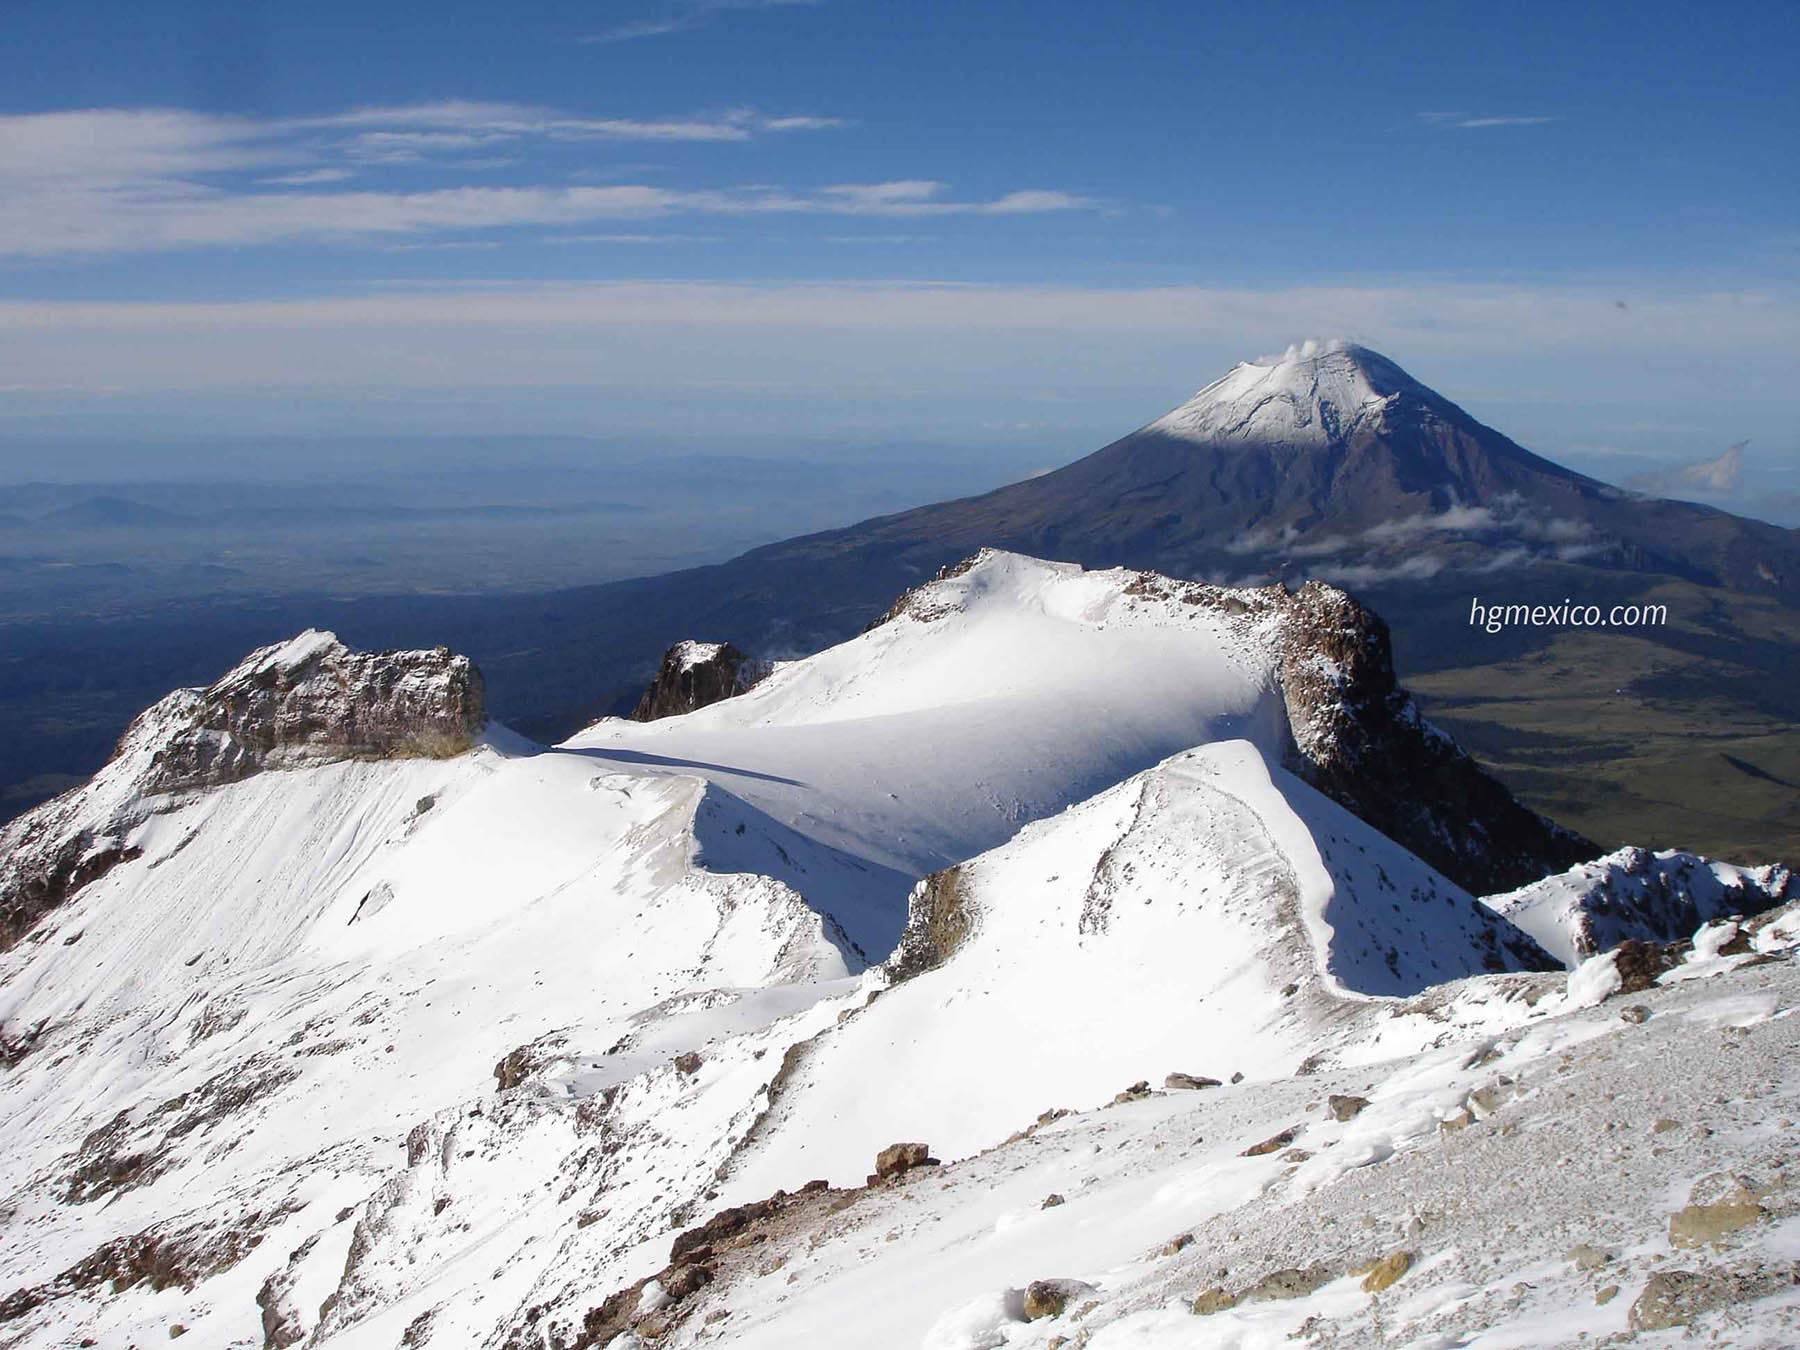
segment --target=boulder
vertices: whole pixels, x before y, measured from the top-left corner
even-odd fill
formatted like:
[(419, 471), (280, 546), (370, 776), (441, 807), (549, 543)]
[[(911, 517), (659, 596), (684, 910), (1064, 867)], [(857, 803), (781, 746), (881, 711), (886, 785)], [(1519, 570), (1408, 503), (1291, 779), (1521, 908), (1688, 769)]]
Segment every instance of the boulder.
[(876, 1159), (874, 1176), (882, 1180), (889, 1180), (917, 1167), (937, 1165), (937, 1160), (930, 1157), (928, 1144), (914, 1142), (904, 1142), (891, 1145), (879, 1152)]

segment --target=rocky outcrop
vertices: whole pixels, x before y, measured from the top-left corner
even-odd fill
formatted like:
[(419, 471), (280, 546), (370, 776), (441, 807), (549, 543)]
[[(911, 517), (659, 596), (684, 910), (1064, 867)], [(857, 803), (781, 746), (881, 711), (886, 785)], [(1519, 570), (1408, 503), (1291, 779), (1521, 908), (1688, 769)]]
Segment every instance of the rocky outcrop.
[(1448, 737), (1424, 720), (1411, 696), (1396, 684), (1387, 624), (1343, 591), (1311, 581), (1289, 597), (1280, 640), (1280, 677), (1293, 743), (1289, 764), (1306, 780), (1477, 896), (1516, 886), (1595, 855), (1597, 846), (1528, 810)]
[(1527, 809), (1449, 738), (1424, 719), (1410, 695), (1397, 685), (1387, 624), (1343, 591), (1315, 580), (1292, 592), (1282, 585), (1236, 589), (1174, 580), (1154, 573), (1139, 573), (1127, 591), (1148, 600), (1204, 607), (1234, 617), (1271, 643), (1291, 737), (1286, 767), (1475, 895), (1510, 889), (1594, 856), (1598, 847)]
[(768, 664), (753, 659), (729, 642), (713, 644), (684, 639), (668, 649), (651, 684), (645, 690), (631, 715), (632, 720), (646, 722), (691, 712), (747, 691), (768, 674)]
[(948, 960), (970, 935), (974, 920), (964, 886), (962, 869), (958, 866), (931, 873), (916, 885), (910, 895), (908, 918), (898, 946), (884, 967), (896, 984), (936, 968)]
[[(657, 1274), (619, 1291), (587, 1310), (568, 1350), (593, 1350), (612, 1345), (640, 1343), (667, 1335), (692, 1318), (700, 1293), (716, 1282), (723, 1287), (755, 1270), (765, 1276), (777, 1267), (758, 1268), (757, 1251), (785, 1238), (815, 1229), (824, 1216), (849, 1206), (861, 1192), (833, 1189), (824, 1180), (813, 1180), (792, 1193), (779, 1189), (770, 1198), (722, 1210), (704, 1223), (679, 1233), (671, 1243), (669, 1263)], [(540, 1324), (546, 1309), (530, 1308), (505, 1343), (505, 1350), (520, 1350), (548, 1343)]]
[(1784, 864), (1741, 867), (1674, 850), (1655, 852), (1630, 846), (1517, 890), (1485, 901), (1570, 965), (1630, 942), (1657, 944), (1687, 941), (1701, 925), (1733, 917), (1758, 915), (1800, 897), (1800, 879)]
[(900, 1142), (882, 1149), (877, 1156), (871, 1183), (877, 1180), (890, 1180), (916, 1168), (936, 1165), (936, 1160), (931, 1158), (928, 1144), (916, 1142)]
[(263, 769), (342, 759), (444, 758), (469, 750), (483, 719), (483, 681), (473, 662), (442, 647), (427, 651), (356, 653), (328, 633), (311, 630), (286, 643), (261, 649), (196, 698), (184, 698), (178, 722), (155, 753), (143, 790), (156, 794), (238, 780)]
[(352, 759), (443, 758), (469, 750), (484, 719), (484, 685), (473, 662), (446, 649), (357, 654), (329, 633), (310, 630), (287, 642), (259, 649), (208, 689), (176, 690), (133, 720), (107, 765), (88, 783), (42, 805), (0, 829), (0, 951), (12, 945), (46, 914), (116, 866), (138, 856), (129, 839), (134, 828), (181, 793), (232, 783), (266, 770)]

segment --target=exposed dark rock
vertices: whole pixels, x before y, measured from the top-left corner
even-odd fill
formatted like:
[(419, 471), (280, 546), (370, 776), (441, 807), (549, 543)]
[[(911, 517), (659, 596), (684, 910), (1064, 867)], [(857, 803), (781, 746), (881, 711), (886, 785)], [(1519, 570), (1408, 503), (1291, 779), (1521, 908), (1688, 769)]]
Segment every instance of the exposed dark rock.
[[(767, 1199), (723, 1210), (702, 1224), (681, 1233), (671, 1243), (669, 1264), (655, 1275), (611, 1295), (599, 1305), (588, 1310), (567, 1350), (597, 1350), (628, 1329), (654, 1341), (688, 1318), (702, 1290), (725, 1277), (723, 1269), (779, 1235), (799, 1230), (855, 1193), (835, 1191), (823, 1180), (814, 1180), (794, 1192), (778, 1191)], [(523, 1350), (547, 1343), (537, 1324), (544, 1310), (531, 1308), (506, 1342), (507, 1350)], [(645, 1306), (644, 1294), (653, 1278), (666, 1298)]]
[(560, 1058), (567, 1045), (567, 1035), (560, 1031), (546, 1034), (507, 1053), (495, 1066), (493, 1072), (499, 1090), (504, 1092), (520, 1086), (533, 1075)]
[(1336, 1277), (1338, 1271), (1321, 1262), (1307, 1267), (1293, 1267), (1277, 1270), (1238, 1290), (1216, 1285), (1204, 1290), (1191, 1301), (1190, 1308), (1194, 1314), (1204, 1316), (1235, 1307), (1241, 1303), (1286, 1300), (1305, 1297)]
[[(1388, 625), (1344, 591), (1314, 580), (1291, 592), (1281, 585), (1237, 590), (1175, 580), (1146, 571), (1131, 584), (1132, 594), (1202, 606), (1251, 621), (1274, 621), (1278, 673), (1291, 736), (1288, 765), (1294, 772), (1475, 895), (1490, 894), (1515, 888), (1595, 856), (1600, 848), (1527, 810), (1452, 740), (1423, 719), (1410, 695), (1396, 684)], [(1536, 944), (1510, 931), (1503, 940), (1535, 949)]]
[[(1574, 887), (1573, 911), (1569, 920), (1575, 955), (1583, 959), (1611, 949), (1628, 940), (1667, 943), (1688, 940), (1701, 925), (1748, 916), (1759, 916), (1800, 897), (1800, 877), (1784, 865), (1721, 869), (1706, 857), (1678, 851), (1659, 853), (1641, 847), (1626, 847), (1578, 867), (1570, 876), (1557, 879), (1560, 891)], [(1721, 955), (1749, 953), (1757, 919), (1751, 917), (1722, 946)], [(1507, 896), (1500, 905), (1504, 913), (1510, 909)]]
[(1648, 1332), (1689, 1325), (1710, 1311), (1732, 1304), (1762, 1298), (1800, 1284), (1800, 1265), (1791, 1264), (1745, 1270), (1666, 1270), (1652, 1275), (1628, 1312), (1628, 1325), (1633, 1332)]
[(289, 1203), (237, 1216), (234, 1220), (201, 1222), (180, 1227), (157, 1227), (109, 1241), (44, 1285), (18, 1290), (0, 1302), (0, 1323), (22, 1317), (53, 1300), (104, 1287), (115, 1294), (140, 1284), (157, 1291), (173, 1288), (192, 1290), (197, 1284), (235, 1266), (260, 1244), (266, 1231), (301, 1207)]
[(704, 1265), (690, 1264), (674, 1268), (661, 1283), (670, 1298), (679, 1300), (687, 1297), (713, 1281), (714, 1272)]
[(687, 640), (672, 645), (662, 659), (656, 676), (645, 690), (631, 715), (632, 720), (647, 722), (694, 711), (747, 691), (768, 674), (768, 663), (753, 660), (731, 643), (706, 643)]
[(122, 1110), (107, 1123), (87, 1132), (76, 1156), (76, 1165), (70, 1174), (64, 1196), (68, 1203), (89, 1202), (148, 1183), (160, 1173), (164, 1165), (161, 1150), (134, 1147), (130, 1110)]
[(1242, 1294), (1242, 1301), (1251, 1302), (1283, 1300), (1305, 1297), (1335, 1278), (1338, 1272), (1321, 1262), (1307, 1267), (1296, 1267), (1277, 1270), (1254, 1283)]
[(1681, 964), (1690, 947), (1686, 942), (1664, 944), (1638, 940), (1627, 940), (1614, 949), (1613, 958), (1615, 968), (1620, 978), (1620, 985), (1613, 996), (1636, 994), (1652, 988), (1661, 975)]
[(445, 758), (468, 750), (484, 717), (482, 678), (470, 660), (441, 647), (428, 651), (356, 653), (329, 634), (306, 633), (288, 643), (261, 650), (203, 693), (155, 754), (145, 792), (167, 792), (234, 781), (268, 767), (342, 759)]
[(23, 1028), (10, 1035), (0, 1028), (0, 1070), (11, 1069), (24, 1059), (35, 1047), (46, 1027), (43, 1021), (32, 1026)]
[(1093, 1286), (1076, 1280), (1059, 1278), (1033, 1281), (1024, 1291), (1021, 1310), (1026, 1321), (1061, 1317), (1070, 1304), (1097, 1292)]
[(967, 898), (961, 866), (954, 866), (929, 874), (915, 886), (909, 898), (907, 922), (895, 951), (885, 966), (896, 983), (918, 976), (945, 963), (967, 939), (973, 930), (974, 917)]

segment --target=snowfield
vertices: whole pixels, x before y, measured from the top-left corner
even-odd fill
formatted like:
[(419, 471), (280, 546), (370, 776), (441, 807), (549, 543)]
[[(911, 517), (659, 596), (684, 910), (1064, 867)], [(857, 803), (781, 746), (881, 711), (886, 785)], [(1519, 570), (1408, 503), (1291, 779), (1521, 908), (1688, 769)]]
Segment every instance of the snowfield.
[[(258, 655), (211, 692), (171, 696), (95, 782), (17, 832), (16, 861), (53, 842), (87, 838), (108, 863), (0, 957), (0, 1345), (456, 1347), (719, 1346), (995, 1350), (1000, 1346), (1545, 1345), (1655, 1328), (1669, 1308), (1744, 1345), (1791, 1344), (1800, 1319), (1790, 1153), (1797, 1100), (1793, 908), (1740, 924), (1727, 897), (1772, 902), (1786, 875), (1623, 854), (1484, 904), (1293, 773), (1274, 618), (1174, 600), (1110, 573), (991, 552), (906, 596), (879, 626), (700, 711), (649, 723), (606, 720), (551, 748), (490, 725), (461, 753), (332, 758), (316, 747), (242, 778), (162, 791), (166, 747), (207, 697), (307, 674), (343, 651), (322, 634)], [(436, 685), (389, 683), (428, 704)]]

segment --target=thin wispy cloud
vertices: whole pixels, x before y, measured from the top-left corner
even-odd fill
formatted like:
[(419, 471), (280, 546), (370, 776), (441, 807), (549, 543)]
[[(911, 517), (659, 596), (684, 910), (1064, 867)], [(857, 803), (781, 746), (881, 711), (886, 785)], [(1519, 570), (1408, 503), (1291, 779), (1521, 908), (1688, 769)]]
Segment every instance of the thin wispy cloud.
[(1635, 474), (1625, 479), (1625, 487), (1659, 496), (1679, 496), (1691, 494), (1730, 494), (1741, 486), (1743, 455), (1749, 441), (1742, 441), (1731, 446), (1719, 455), (1658, 470)]
[[(684, 189), (624, 182), (600, 186), (568, 186), (566, 155), (550, 183), (497, 186), (472, 180), (414, 191), (392, 174), (427, 168), (438, 175), (473, 175), (527, 163), (563, 148), (609, 143), (744, 142), (763, 136), (820, 133), (843, 125), (841, 118), (806, 114), (770, 116), (749, 107), (672, 119), (578, 117), (523, 105), (443, 100), (428, 104), (361, 108), (295, 120), (228, 117), (174, 110), (96, 110), (0, 117), (0, 255), (35, 257), (492, 231), (517, 226), (561, 227), (685, 214), (728, 216), (771, 214), (867, 215), (1008, 214), (1081, 210), (1091, 204), (1077, 194), (1033, 187), (979, 200), (959, 200), (944, 184), (924, 181), (876, 182), (807, 190), (765, 185)], [(379, 174), (361, 191), (339, 185)]]
[(347, 168), (319, 168), (278, 175), (257, 180), (264, 184), (284, 186), (312, 186), (345, 181), (355, 176), (355, 171)]
[(589, 44), (612, 44), (691, 31), (705, 26), (729, 12), (816, 6), (824, 0), (688, 0), (688, 3), (670, 6), (662, 12), (616, 25), (585, 36), (580, 41)]
[(1419, 119), (1431, 125), (1456, 129), (1475, 129), (1542, 125), (1560, 121), (1560, 117), (1549, 115), (1473, 115), (1457, 112), (1421, 112)]

